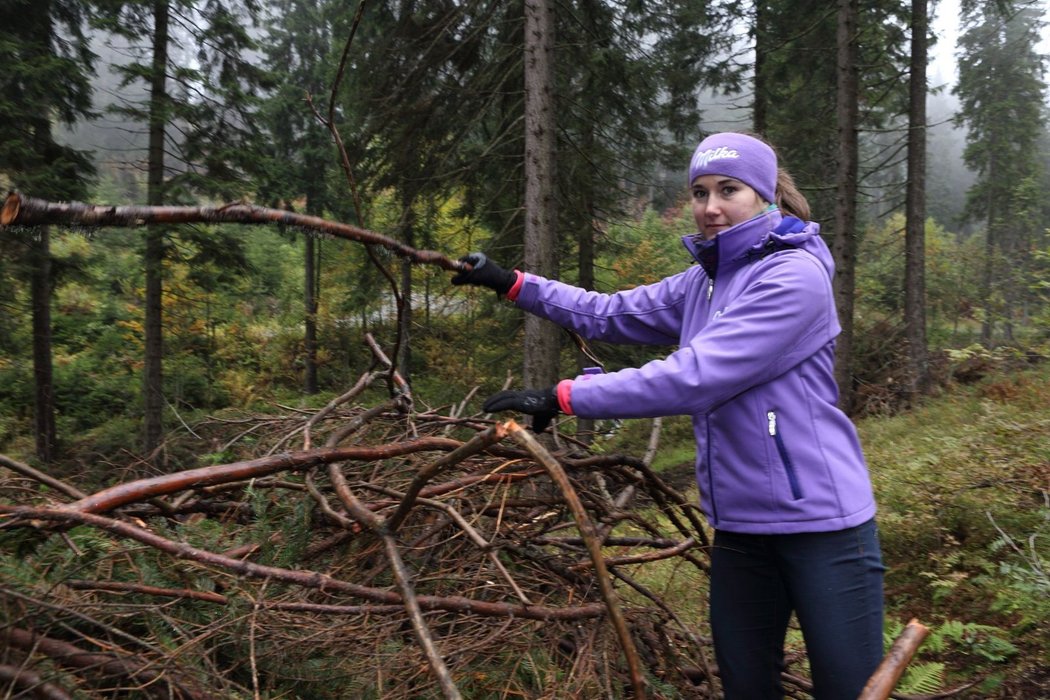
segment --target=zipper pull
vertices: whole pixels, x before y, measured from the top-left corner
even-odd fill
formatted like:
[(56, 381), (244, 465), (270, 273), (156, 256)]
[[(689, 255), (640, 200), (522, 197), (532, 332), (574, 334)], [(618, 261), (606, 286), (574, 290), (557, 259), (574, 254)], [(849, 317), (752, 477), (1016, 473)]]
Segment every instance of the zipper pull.
[(709, 278), (709, 282), (707, 292), (707, 300), (710, 301), (713, 295), (714, 287), (714, 280)]
[(768, 425), (768, 429), (769, 435), (775, 437), (777, 433), (776, 418), (776, 414), (774, 411), (770, 411), (767, 413)]

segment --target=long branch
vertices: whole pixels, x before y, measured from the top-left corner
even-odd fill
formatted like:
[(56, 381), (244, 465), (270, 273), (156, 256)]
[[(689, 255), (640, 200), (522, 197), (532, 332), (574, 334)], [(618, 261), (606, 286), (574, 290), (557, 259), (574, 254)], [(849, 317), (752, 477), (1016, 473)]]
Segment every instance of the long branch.
[[(382, 604), (403, 604), (401, 596), (395, 592), (356, 584), (313, 571), (295, 570), (263, 565), (225, 556), (162, 537), (141, 527), (95, 514), (45, 508), (20, 508), (10, 510), (8, 515), (18, 517), (23, 524), (32, 525), (34, 520), (85, 524), (121, 537), (134, 540), (175, 557), (229, 570), (240, 575), (260, 580), (271, 579), (307, 588), (341, 593)], [(598, 603), (562, 608), (534, 605), (528, 606), (470, 599), (462, 596), (442, 596), (426, 595), (417, 597), (421, 608), (426, 611), (447, 611), (494, 617), (513, 617), (543, 621), (564, 620), (576, 620), (603, 617), (607, 607)]]
[(74, 487), (41, 471), (7, 456), (0, 454), (0, 465), (8, 468), (15, 472), (39, 482), (59, 491), (72, 498), (79, 499), (86, 497), (86, 495)]
[(176, 679), (162, 668), (155, 667), (148, 662), (132, 658), (120, 658), (110, 654), (89, 652), (65, 641), (41, 635), (33, 631), (10, 626), (0, 629), (0, 639), (8, 646), (28, 651), (35, 651), (46, 655), (60, 665), (69, 668), (91, 670), (102, 676), (126, 678), (140, 684), (133, 690), (148, 697), (165, 698), (178, 698), (188, 700), (208, 700), (215, 697), (206, 691), (189, 685), (194, 682), (191, 678)]
[(232, 203), (220, 206), (109, 206), (75, 202), (53, 202), (13, 192), (8, 195), (0, 212), (0, 226), (27, 226), (48, 225), (132, 227), (158, 223), (279, 223), (311, 230), (362, 243), (381, 246), (400, 256), (417, 263), (437, 265), (443, 269), (457, 271), (463, 269), (463, 265), (436, 251), (417, 250), (380, 233), (348, 224), (327, 220), (323, 218), (253, 205)]
[(38, 674), (26, 668), (5, 664), (1, 664), (0, 669), (0, 681), (6, 681), (10, 684), (8, 692), (19, 691), (14, 697), (26, 697), (25, 693), (32, 693), (34, 697), (43, 700), (75, 700), (66, 690), (46, 681)]
[(593, 562), (595, 579), (607, 608), (612, 625), (618, 637), (627, 663), (634, 696), (638, 700), (643, 700), (647, 697), (646, 686), (635, 645), (628, 629), (615, 592), (612, 586), (596, 535), (595, 528), (563, 468), (537, 440), (512, 420), (504, 424), (510, 436), (520, 443), (548, 472), (551, 478), (559, 488), (573, 516)]
[(375, 461), (428, 450), (455, 450), (464, 443), (446, 438), (430, 437), (373, 447), (350, 446), (281, 454), (251, 460), (187, 470), (116, 485), (66, 505), (64, 509), (90, 513), (105, 512), (126, 504), (146, 500), (153, 497), (205, 486), (257, 478), (281, 471), (302, 469), (317, 465), (340, 461)]

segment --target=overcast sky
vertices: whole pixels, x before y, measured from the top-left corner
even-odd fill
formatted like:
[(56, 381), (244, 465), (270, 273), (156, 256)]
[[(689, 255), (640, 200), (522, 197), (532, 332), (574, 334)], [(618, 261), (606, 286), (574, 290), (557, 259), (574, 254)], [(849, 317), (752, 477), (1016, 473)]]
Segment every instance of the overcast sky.
[[(931, 52), (931, 63), (929, 71), (929, 77), (932, 84), (938, 84), (942, 82), (953, 84), (956, 75), (955, 64), (956, 42), (958, 34), (959, 0), (937, 0), (931, 27), (939, 40)], [(1043, 40), (1036, 49), (1043, 53), (1050, 53), (1050, 26), (1043, 28)]]

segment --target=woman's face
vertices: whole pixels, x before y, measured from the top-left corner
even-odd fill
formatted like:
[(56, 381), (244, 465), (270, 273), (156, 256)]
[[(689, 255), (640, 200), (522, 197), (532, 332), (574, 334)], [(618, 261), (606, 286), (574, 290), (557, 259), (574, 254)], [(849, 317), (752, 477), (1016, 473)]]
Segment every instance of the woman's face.
[(697, 176), (692, 185), (692, 206), (694, 216), (698, 229), (707, 241), (713, 239), (723, 230), (754, 217), (768, 205), (754, 189), (737, 179), (715, 174)]

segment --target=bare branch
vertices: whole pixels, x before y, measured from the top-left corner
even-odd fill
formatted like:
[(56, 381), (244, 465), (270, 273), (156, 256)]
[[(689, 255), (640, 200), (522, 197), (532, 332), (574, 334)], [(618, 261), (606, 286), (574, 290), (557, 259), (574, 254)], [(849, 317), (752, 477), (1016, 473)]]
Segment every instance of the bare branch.
[(31, 226), (46, 225), (134, 227), (158, 223), (180, 224), (185, 223), (276, 223), (311, 230), (362, 243), (380, 246), (415, 263), (435, 265), (447, 270), (456, 271), (463, 268), (462, 264), (434, 251), (417, 250), (379, 233), (348, 224), (328, 220), (318, 217), (252, 205), (231, 203), (221, 206), (107, 206), (73, 202), (52, 202), (15, 193), (9, 194), (0, 213), (0, 226)]
[(642, 674), (636, 649), (619, 606), (617, 596), (611, 584), (594, 528), (587, 514), (563, 468), (531, 434), (513, 421), (505, 423), (508, 433), (534, 456), (548, 472), (568, 504), (594, 564), (594, 573), (628, 664), (635, 698), (642, 700), (647, 696), (645, 680)]

